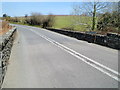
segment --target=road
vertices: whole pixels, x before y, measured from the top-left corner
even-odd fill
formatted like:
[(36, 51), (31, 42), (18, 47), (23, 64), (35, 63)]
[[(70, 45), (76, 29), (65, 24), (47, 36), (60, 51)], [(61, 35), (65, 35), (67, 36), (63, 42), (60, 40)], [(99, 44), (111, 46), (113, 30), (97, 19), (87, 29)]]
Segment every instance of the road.
[(3, 88), (118, 88), (118, 78), (116, 78), (116, 72), (118, 75), (118, 51), (113, 49), (90, 43), (73, 38), (53, 32), (35, 27), (19, 25), (16, 25), (18, 32), (12, 50), (11, 57), (9, 61), (9, 64), (5, 79), (3, 84)]

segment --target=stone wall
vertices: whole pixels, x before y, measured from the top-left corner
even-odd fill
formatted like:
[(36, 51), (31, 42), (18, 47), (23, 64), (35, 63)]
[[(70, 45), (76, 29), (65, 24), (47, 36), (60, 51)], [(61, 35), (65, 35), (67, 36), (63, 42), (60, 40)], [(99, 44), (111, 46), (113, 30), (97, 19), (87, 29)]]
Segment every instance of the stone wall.
[(4, 79), (4, 78), (7, 68), (9, 57), (10, 59), (11, 50), (15, 36), (16, 31), (16, 27), (12, 28), (14, 29), (8, 30), (10, 31), (5, 34), (1, 36), (0, 37), (0, 42), (1, 40), (0, 45), (0, 86), (1, 86)]
[(84, 32), (72, 31), (59, 29), (47, 28), (48, 30), (63, 34), (71, 37), (77, 38), (78, 40), (82, 40), (86, 41), (90, 43), (93, 43), (101, 45), (112, 48), (120, 50), (120, 35), (119, 35), (116, 33), (107, 33), (107, 35), (93, 34), (86, 33)]

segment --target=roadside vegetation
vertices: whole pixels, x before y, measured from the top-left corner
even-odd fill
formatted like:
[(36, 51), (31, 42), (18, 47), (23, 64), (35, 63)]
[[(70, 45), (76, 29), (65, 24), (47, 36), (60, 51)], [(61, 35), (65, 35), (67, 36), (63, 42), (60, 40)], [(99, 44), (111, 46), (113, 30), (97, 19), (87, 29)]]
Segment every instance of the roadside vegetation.
[(12, 25), (11, 27), (7, 21), (0, 21), (0, 35), (1, 35), (9, 31), (12, 27)]
[(119, 24), (120, 17), (120, 13), (118, 11), (118, 3), (114, 3), (98, 2), (91, 2), (89, 3), (83, 3), (81, 6), (78, 4), (73, 5), (72, 10), (70, 14), (71, 15), (54, 15), (50, 14), (48, 15), (43, 15), (40, 13), (31, 13), (31, 14), (29, 17), (27, 14), (23, 17), (11, 17), (5, 14), (4, 14), (2, 19), (8, 21), (12, 23), (15, 23), (25, 25), (30, 25), (45, 28), (49, 27), (54, 28), (69, 30), (80, 31), (88, 32), (89, 31), (95, 32), (103, 34), (109, 32), (113, 32), (120, 33), (120, 22)]
[(111, 13), (106, 12), (106, 13), (101, 15), (101, 17), (99, 17), (99, 20), (97, 24), (97, 29), (100, 31), (105, 32), (109, 31), (110, 32), (114, 32), (118, 33), (116, 32), (120, 33), (120, 21), (119, 23), (120, 17), (120, 13), (116, 11), (114, 11)]
[(26, 25), (38, 26), (44, 28), (48, 27), (52, 27), (54, 23), (54, 18), (55, 16), (51, 14), (47, 15), (43, 15), (39, 13), (31, 13), (31, 14), (29, 17), (26, 13), (25, 17), (13, 17), (7, 16), (5, 13), (3, 16), (3, 20), (8, 21), (12, 23), (14, 23)]

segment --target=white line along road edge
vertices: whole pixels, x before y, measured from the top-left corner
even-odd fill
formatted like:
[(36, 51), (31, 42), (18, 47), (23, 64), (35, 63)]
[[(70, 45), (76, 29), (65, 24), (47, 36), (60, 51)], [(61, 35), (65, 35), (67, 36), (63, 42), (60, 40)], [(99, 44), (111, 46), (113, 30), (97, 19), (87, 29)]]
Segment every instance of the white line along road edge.
[[(110, 68), (103, 65), (97, 62), (96, 61), (89, 58), (71, 49), (63, 45), (52, 39), (47, 37), (48, 36), (43, 35), (32, 29), (30, 29), (25, 27), (23, 28), (28, 29), (36, 34), (46, 40), (60, 48), (72, 55), (86, 63), (91, 66), (95, 68), (105, 74), (116, 80), (120, 82), (120, 79), (117, 77), (120, 76), (120, 73), (119, 73), (116, 71), (112, 69), (110, 69)], [(19, 27), (21, 27), (20, 25)]]

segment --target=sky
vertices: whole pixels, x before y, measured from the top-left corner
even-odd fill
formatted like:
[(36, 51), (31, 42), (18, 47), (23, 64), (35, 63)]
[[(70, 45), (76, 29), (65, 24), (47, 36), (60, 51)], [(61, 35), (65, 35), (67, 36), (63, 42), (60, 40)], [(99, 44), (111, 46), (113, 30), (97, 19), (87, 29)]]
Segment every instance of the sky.
[(3, 2), (92, 2), (90, 1), (94, 2), (93, 1), (106, 2), (118, 2), (120, 0), (0, 0)]
[[(48, 0), (46, 2), (42, 2), (42, 0), (38, 2), (36, 2), (37, 0), (33, 0), (31, 1), (36, 1), (34, 2), (27, 2), (30, 1), (30, 0), (23, 0), (26, 1), (26, 2), (14, 2), (14, 0), (9, 0), (9, 2), (6, 1), (8, 0), (2, 0), (2, 2), (0, 2), (0, 17), (4, 14), (6, 14), (12, 17), (17, 16), (25, 16), (25, 14), (28, 14), (29, 15), (33, 12), (42, 13), (40, 14), (46, 15), (50, 13), (54, 14), (55, 15), (70, 15), (71, 11), (72, 13), (72, 8), (74, 4), (79, 4), (77, 3), (81, 4), (81, 2), (86, 1), (91, 1), (89, 0), (78, 0), (74, 1), (76, 0), (70, 0), (74, 2), (67, 2), (67, 0), (63, 0), (66, 2), (48, 2)], [(18, 1), (19, 1), (19, 0), (15, 0)], [(101, 1), (102, 1), (102, 0), (98, 0)], [(80, 2), (76, 2), (79, 1), (80, 1)], [(21, 0), (22, 1), (24, 1), (22, 0)], [(104, 0), (105, 1), (107, 0)]]
[(44, 15), (46, 15), (50, 13), (57, 15), (70, 15), (70, 13), (72, 10), (72, 5), (75, 3), (73, 2), (3, 2), (2, 5), (2, 14), (4, 14), (4, 13), (10, 16), (25, 16), (25, 14), (26, 14), (30, 15), (32, 12), (36, 12), (41, 13)]

